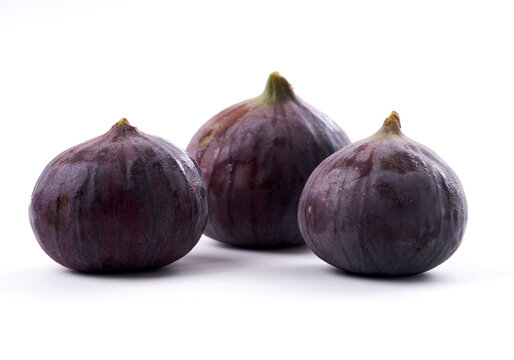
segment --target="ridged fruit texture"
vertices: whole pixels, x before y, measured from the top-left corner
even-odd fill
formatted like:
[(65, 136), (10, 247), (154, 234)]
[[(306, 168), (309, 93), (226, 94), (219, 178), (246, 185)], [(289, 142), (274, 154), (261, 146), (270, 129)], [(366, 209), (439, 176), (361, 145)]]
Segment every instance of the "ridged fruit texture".
[(345, 133), (332, 120), (297, 97), (286, 80), (277, 73), (272, 73), (262, 96), (236, 104), (216, 115), (200, 128), (186, 150), (201, 167), (208, 186), (209, 219), (205, 232), (209, 237), (229, 244), (248, 247), (280, 247), (303, 244), (297, 221), (297, 208), (301, 191), (309, 175), (320, 162), (335, 151), (350, 143)]
[(384, 123), (383, 128), (373, 136), (345, 147), (322, 162), (311, 175), (303, 191), (299, 207), (299, 223), (305, 241), (321, 259), (341, 269), (358, 274), (385, 276), (409, 275), (426, 271), (440, 264), (450, 257), (460, 245), (467, 220), (467, 205), (463, 189), (457, 176), (443, 160), (430, 149), (410, 139), (401, 133), (398, 114), (394, 113)]
[(29, 212), (31, 225), (42, 248), (55, 261), (71, 269), (90, 272), (127, 271), (154, 268), (166, 265), (180, 258), (189, 252), (199, 240), (207, 220), (207, 201), (205, 183), (199, 169), (186, 153), (163, 139), (142, 133), (123, 119), (105, 134), (63, 152), (48, 164), (38, 180), (33, 193)]

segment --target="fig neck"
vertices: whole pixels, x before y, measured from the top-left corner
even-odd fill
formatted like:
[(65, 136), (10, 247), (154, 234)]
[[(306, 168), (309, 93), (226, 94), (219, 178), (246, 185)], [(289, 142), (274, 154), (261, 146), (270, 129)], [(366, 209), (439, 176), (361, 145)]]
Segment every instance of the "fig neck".
[(400, 135), (402, 135), (401, 128), (400, 118), (398, 113), (396, 111), (392, 111), (391, 115), (387, 118), (385, 120), (382, 127), (375, 133), (375, 136)]
[(294, 99), (295, 97), (294, 93), (291, 86), (288, 81), (277, 72), (274, 72), (269, 75), (266, 86), (263, 92), (257, 99), (263, 103), (270, 104), (275, 104), (282, 103), (286, 101)]

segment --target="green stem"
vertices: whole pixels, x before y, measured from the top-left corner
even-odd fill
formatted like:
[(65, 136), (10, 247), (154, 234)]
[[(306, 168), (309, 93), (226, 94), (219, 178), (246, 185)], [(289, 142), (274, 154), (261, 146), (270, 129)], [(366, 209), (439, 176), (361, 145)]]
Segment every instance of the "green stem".
[(257, 98), (262, 102), (268, 104), (273, 104), (280, 103), (284, 102), (289, 99), (293, 99), (295, 95), (289, 82), (277, 72), (272, 72), (269, 76), (266, 86), (262, 94)]

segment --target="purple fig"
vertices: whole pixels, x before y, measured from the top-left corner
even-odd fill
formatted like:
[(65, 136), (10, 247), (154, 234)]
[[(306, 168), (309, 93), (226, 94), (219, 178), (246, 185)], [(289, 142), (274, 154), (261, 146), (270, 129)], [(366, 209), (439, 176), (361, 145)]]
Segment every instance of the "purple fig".
[(394, 111), (378, 132), (370, 137), (346, 147), (324, 160), (313, 172), (306, 184), (301, 197), (298, 212), (300, 229), (306, 242), (316, 255), (333, 266), (352, 273), (374, 276), (399, 276), (421, 273), (436, 267), (450, 257), (460, 245), (467, 221), (467, 204), (462, 186), (457, 176), (443, 160), (430, 149), (406, 137), (400, 130), (400, 118)]
[(201, 167), (207, 183), (209, 208), (209, 220), (205, 231), (206, 235), (221, 242), (244, 247), (285, 247), (304, 243), (297, 224), (297, 207), (302, 188), (311, 172), (325, 158), (350, 142), (344, 131), (325, 115), (312, 107), (295, 95), (289, 83), (277, 73), (272, 73), (269, 77), (265, 90), (260, 96), (237, 104), (219, 113), (202, 126), (194, 136), (186, 150)]
[(105, 134), (63, 152), (47, 165), (36, 184), (29, 210), (30, 221), (39, 244), (50, 257), (62, 265), (75, 270), (91, 272), (128, 271), (156, 268), (172, 263), (189, 252), (199, 240), (207, 220), (207, 201), (205, 184), (200, 170), (185, 152), (163, 139), (143, 133), (122, 119)]

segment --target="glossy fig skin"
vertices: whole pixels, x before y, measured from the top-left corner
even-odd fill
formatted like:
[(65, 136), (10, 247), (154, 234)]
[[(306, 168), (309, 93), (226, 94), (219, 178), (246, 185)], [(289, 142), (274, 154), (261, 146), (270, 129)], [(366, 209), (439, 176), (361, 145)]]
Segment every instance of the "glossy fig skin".
[(329, 157), (314, 170), (303, 191), (299, 207), (299, 225), (305, 240), (317, 256), (333, 266), (352, 273), (374, 276), (401, 276), (421, 273), (436, 267), (450, 257), (460, 245), (467, 221), (467, 204), (462, 186), (457, 176), (443, 160), (431, 150), (403, 135), (399, 129), (399, 117), (393, 112), (391, 122), (373, 136), (350, 145)]
[(201, 236), (207, 220), (207, 200), (205, 184), (200, 170), (185, 152), (163, 139), (142, 133), (123, 119), (105, 134), (63, 152), (47, 165), (35, 186), (29, 210), (30, 222), (39, 243), (45, 252), (58, 263), (69, 268), (86, 272), (134, 271), (160, 267), (171, 263), (187, 254), (196, 244)]
[(187, 147), (187, 151), (202, 169), (208, 187), (209, 220), (204, 233), (213, 239), (233, 245), (251, 248), (269, 248), (299, 245), (304, 243), (297, 224), (297, 208), (300, 195), (308, 176), (321, 161), (337, 150), (350, 143), (345, 133), (329, 118), (306, 103), (294, 94), (286, 80), (276, 73), (272, 73), (264, 93), (259, 97), (242, 102), (226, 109), (215, 116), (200, 128)]

